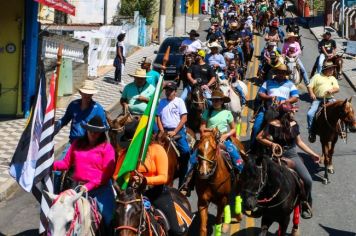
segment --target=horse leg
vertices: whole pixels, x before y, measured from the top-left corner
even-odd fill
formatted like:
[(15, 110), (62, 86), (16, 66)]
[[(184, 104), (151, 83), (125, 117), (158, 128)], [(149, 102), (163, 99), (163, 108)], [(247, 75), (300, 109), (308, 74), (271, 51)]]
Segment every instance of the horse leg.
[(300, 234), (299, 228), (300, 218), (300, 205), (299, 203), (295, 206), (293, 214), (293, 226), (291, 234), (291, 236), (299, 236)]
[(207, 231), (208, 213), (208, 205), (209, 205), (207, 201), (198, 199), (198, 208), (200, 215), (200, 236), (207, 236)]
[(215, 222), (215, 235), (229, 235), (229, 223), (226, 221), (231, 221), (231, 212), (230, 214), (229, 212), (230, 216), (224, 216), (226, 217), (230, 217), (230, 219), (224, 218), (224, 224), (223, 224), (224, 208), (227, 203), (226, 199), (219, 204), (217, 208), (217, 212)]
[(334, 150), (337, 139), (336, 137), (332, 142), (331, 144), (331, 148), (329, 150), (329, 164), (327, 168), (328, 172), (328, 173), (333, 174), (335, 173), (332, 161), (333, 153), (334, 155)]
[(262, 217), (261, 226), (261, 231), (260, 236), (267, 236), (269, 227), (270, 227), (273, 222), (273, 220), (265, 216)]
[(328, 184), (330, 182), (329, 180), (327, 168), (329, 163), (329, 148), (328, 141), (326, 140), (321, 140), (322, 146), (322, 150), (324, 158), (324, 177), (323, 184)]
[(286, 232), (289, 224), (290, 219), (290, 215), (289, 214), (285, 216), (281, 222), (279, 222), (279, 225), (278, 236), (286, 236)]

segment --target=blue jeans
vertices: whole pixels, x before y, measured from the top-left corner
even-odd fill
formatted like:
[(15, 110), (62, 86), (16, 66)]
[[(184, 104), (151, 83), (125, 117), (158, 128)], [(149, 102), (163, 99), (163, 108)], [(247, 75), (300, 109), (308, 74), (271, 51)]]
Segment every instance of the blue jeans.
[(241, 101), (241, 105), (245, 105), (246, 103), (246, 97), (240, 85), (237, 85), (235, 88), (236, 92), (239, 94)]
[[(53, 182), (54, 192), (55, 194), (59, 194), (60, 192), (61, 176), (62, 172), (60, 171), (53, 171)], [(63, 150), (58, 159), (59, 160), (63, 160), (67, 153), (71, 145), (72, 144), (68, 142), (65, 146), (64, 150)]]
[[(231, 140), (226, 140), (224, 143), (224, 144), (229, 155), (231, 157), (234, 168), (241, 172), (243, 168), (243, 162), (241, 157), (237, 148), (232, 142)], [(190, 157), (189, 162), (189, 168), (187, 172), (188, 173), (198, 162), (197, 155), (199, 150), (195, 149)]]
[(326, 59), (325, 54), (321, 53), (319, 56), (318, 62), (317, 65), (317, 73), (321, 74), (319, 73), (321, 73), (323, 64), (325, 60)]
[(256, 143), (256, 138), (258, 134), (262, 129), (262, 127), (264, 120), (264, 109), (261, 111), (259, 111), (255, 118), (254, 124), (252, 129), (250, 141), (250, 145), (253, 149), (253, 147)]
[(304, 66), (300, 58), (298, 58), (297, 62), (299, 65), (299, 66), (301, 73), (302, 78), (306, 86), (308, 86), (309, 82), (310, 82), (308, 78), (308, 75)]
[[(323, 99), (318, 99), (313, 101), (307, 113), (307, 120), (308, 129), (309, 131), (312, 126), (313, 120), (318, 109), (320, 105), (323, 101)], [(333, 102), (336, 100), (332, 98), (326, 100), (327, 104), (329, 102)]]
[(111, 180), (106, 184), (90, 191), (88, 194), (91, 197), (96, 200), (99, 212), (100, 212), (103, 217), (104, 222), (106, 226), (110, 226), (110, 224), (113, 218), (113, 214), (115, 209), (115, 199), (114, 192), (113, 192)]

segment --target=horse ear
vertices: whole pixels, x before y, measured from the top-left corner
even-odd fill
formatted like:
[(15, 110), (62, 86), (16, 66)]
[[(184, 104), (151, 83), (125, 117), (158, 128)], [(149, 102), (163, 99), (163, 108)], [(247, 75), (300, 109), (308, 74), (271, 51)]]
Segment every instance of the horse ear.
[(58, 196), (58, 195), (48, 192), (44, 190), (43, 193), (46, 199), (50, 199), (52, 203)]
[(348, 100), (349, 104), (350, 103), (352, 102), (352, 98), (351, 96)]
[(342, 105), (344, 106), (342, 107), (346, 107), (348, 100), (349, 99), (345, 99), (345, 100)]

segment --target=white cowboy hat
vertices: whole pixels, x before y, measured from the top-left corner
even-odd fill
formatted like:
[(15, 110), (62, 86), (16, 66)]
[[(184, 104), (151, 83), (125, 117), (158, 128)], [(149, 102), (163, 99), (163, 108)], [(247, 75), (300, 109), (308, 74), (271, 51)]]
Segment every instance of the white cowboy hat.
[(81, 92), (85, 94), (95, 94), (99, 91), (97, 90), (96, 90), (95, 86), (94, 81), (90, 80), (86, 80), (85, 79), (84, 84), (79, 90)]
[(138, 68), (140, 69), (136, 69), (134, 74), (129, 74), (129, 76), (141, 78), (147, 78), (152, 76), (147, 76), (146, 74), (146, 70), (144, 69)]
[(207, 43), (207, 47), (210, 48), (214, 48), (215, 47), (219, 49), (220, 51), (222, 48), (222, 46), (217, 42), (215, 41), (211, 43)]
[(293, 32), (288, 32), (290, 33), (287, 33), (286, 37), (287, 39), (293, 37), (298, 37), (298, 35)]

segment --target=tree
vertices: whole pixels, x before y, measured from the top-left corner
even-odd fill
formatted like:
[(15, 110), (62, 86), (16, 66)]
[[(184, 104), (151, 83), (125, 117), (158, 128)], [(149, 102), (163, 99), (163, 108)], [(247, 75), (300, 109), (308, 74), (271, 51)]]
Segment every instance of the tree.
[(146, 18), (146, 25), (151, 25), (153, 22), (155, 14), (158, 12), (158, 1), (156, 0), (122, 0), (121, 5), (122, 6), (118, 6), (118, 14), (114, 18), (114, 21), (116, 21), (115, 19), (118, 19), (118, 15), (124, 16), (128, 16), (133, 17), (134, 15), (134, 11), (139, 11), (140, 15)]

